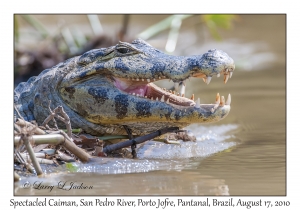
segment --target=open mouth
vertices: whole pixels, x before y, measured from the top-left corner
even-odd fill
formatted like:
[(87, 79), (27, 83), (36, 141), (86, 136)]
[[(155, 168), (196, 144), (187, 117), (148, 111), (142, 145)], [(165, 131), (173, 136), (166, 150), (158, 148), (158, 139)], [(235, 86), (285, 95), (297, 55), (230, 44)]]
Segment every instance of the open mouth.
[[(114, 78), (114, 84), (118, 89), (127, 93), (134, 96), (163, 102), (171, 105), (175, 105), (185, 107), (193, 107), (200, 108), (200, 97), (195, 101), (194, 93), (190, 98), (185, 98), (185, 92), (186, 80), (178, 82), (174, 82), (174, 90), (168, 90), (165, 88), (161, 88), (151, 82), (154, 82), (160, 80), (169, 79), (163, 76), (156, 79), (132, 78)], [(214, 105), (211, 109), (212, 112), (219, 106), (230, 105), (231, 101), (231, 97), (229, 93), (226, 103), (224, 96), (220, 97), (219, 92), (216, 96), (216, 100)], [(193, 77), (202, 78), (205, 83), (209, 84), (212, 78), (213, 77), (207, 77), (205, 74), (199, 73), (191, 75)], [(231, 78), (233, 72), (226, 69), (222, 72), (224, 75), (224, 83), (227, 83), (228, 79)], [(217, 77), (221, 76), (217, 73)]]

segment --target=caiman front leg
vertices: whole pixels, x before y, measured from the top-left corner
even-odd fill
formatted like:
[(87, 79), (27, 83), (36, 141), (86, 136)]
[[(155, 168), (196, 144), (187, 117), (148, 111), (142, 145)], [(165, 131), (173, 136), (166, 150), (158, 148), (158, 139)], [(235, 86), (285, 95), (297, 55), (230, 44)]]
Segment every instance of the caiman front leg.
[(158, 137), (153, 140), (163, 142), (165, 143), (168, 144), (179, 144), (178, 140), (189, 141), (196, 141), (196, 137), (190, 132), (186, 130), (184, 130), (174, 133), (168, 133)]

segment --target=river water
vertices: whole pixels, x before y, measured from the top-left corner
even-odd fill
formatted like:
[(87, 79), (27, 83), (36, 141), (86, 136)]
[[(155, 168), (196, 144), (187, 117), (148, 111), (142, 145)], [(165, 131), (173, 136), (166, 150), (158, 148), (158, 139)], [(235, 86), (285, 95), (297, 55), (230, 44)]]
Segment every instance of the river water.
[[(183, 22), (178, 39), (178, 43), (174, 54), (186, 55), (191, 54), (200, 54), (211, 48), (221, 49), (228, 53), (236, 62), (236, 69), (232, 77), (225, 86), (222, 78), (213, 78), (210, 84), (206, 85), (202, 80), (193, 79), (187, 85), (186, 96), (193, 94), (197, 97), (201, 96), (201, 103), (212, 103), (218, 92), (226, 98), (229, 92), (232, 96), (231, 111), (227, 118), (218, 123), (206, 125), (192, 125), (187, 128), (197, 136), (197, 142), (181, 142), (181, 145), (168, 145), (157, 142), (149, 142), (138, 149), (138, 159), (99, 158), (96, 162), (89, 164), (75, 164), (76, 172), (65, 172), (69, 170), (64, 167), (55, 169), (44, 167), (47, 174), (45, 178), (23, 178), (20, 182), (15, 184), (15, 195), (286, 195), (286, 43), (285, 39), (286, 21), (285, 15), (240, 15), (238, 20), (234, 25), (233, 29), (221, 31), (222, 41), (215, 41), (205, 32), (198, 33), (202, 26), (194, 27), (194, 23), (198, 21), (198, 17), (191, 17)], [(156, 16), (152, 18), (144, 16), (135, 15), (131, 17), (130, 34), (134, 35), (147, 26), (167, 16)], [(65, 188), (70, 187), (73, 181), (76, 185), (93, 186), (92, 189), (80, 190), (73, 189), (68, 191), (55, 187), (51, 190), (47, 189), (25, 189), (21, 186), (26, 182), (34, 183), (46, 186), (56, 186), (60, 183), (65, 183)], [(103, 24), (103, 28), (109, 31), (120, 18), (119, 16), (103, 16), (99, 17)], [(167, 38), (167, 32), (147, 41), (157, 47), (161, 47), (160, 43)], [(168, 82), (161, 82), (160, 86), (169, 87)], [(44, 21), (45, 17), (41, 16)]]

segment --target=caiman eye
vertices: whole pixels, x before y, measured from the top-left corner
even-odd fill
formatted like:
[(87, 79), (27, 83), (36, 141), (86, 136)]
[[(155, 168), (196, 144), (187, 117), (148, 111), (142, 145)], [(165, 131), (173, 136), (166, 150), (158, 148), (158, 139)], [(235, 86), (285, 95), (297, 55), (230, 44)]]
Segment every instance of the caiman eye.
[(118, 52), (124, 54), (130, 52), (131, 50), (125, 47), (120, 47), (116, 49)]

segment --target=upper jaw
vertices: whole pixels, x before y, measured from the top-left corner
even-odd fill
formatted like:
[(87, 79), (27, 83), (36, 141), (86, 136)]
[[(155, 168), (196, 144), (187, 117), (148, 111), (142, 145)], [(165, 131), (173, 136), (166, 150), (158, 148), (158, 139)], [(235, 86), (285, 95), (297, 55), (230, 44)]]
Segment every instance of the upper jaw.
[[(184, 107), (193, 107), (200, 108), (200, 99), (195, 101), (194, 94), (192, 95), (190, 99), (185, 97), (185, 90), (187, 79), (192, 78), (190, 77), (202, 78), (205, 83), (209, 84), (213, 76), (220, 77), (222, 73), (224, 76), (224, 83), (226, 84), (229, 78), (231, 78), (235, 67), (233, 59), (231, 58), (224, 52), (219, 50), (210, 50), (201, 56), (193, 56), (177, 59), (180, 60), (178, 65), (175, 64), (168, 69), (158, 69), (154, 70), (155, 73), (150, 76), (148, 74), (136, 73), (135, 76), (131, 76), (127, 75), (124, 77), (118, 75), (114, 75), (114, 84), (118, 89), (134, 96), (140, 97), (163, 102), (168, 104), (181, 106)], [(151, 82), (167, 79), (174, 82), (174, 90), (168, 90), (160, 88)], [(217, 93), (215, 104), (209, 108), (213, 111), (220, 105), (225, 104), (225, 97), (220, 97)], [(227, 105), (230, 105), (231, 99), (230, 94), (227, 101)]]
[[(146, 62), (140, 61), (143, 64), (136, 66), (126, 66), (134, 73), (130, 75), (127, 71), (111, 71), (113, 77), (122, 78), (126, 79), (130, 81), (141, 82), (153, 82), (164, 79), (168, 79), (173, 81), (174, 83), (178, 83), (183, 82), (191, 77), (202, 78), (205, 83), (209, 84), (213, 76), (219, 77), (222, 73), (224, 76), (224, 83), (227, 83), (228, 79), (231, 78), (235, 67), (233, 59), (224, 52), (220, 50), (213, 49), (202, 55), (186, 56), (187, 57), (180, 56), (162, 55), (151, 59)], [(136, 55), (139, 59), (141, 58), (147, 60), (147, 56), (143, 55)], [(155, 63), (155, 65), (151, 66), (147, 62), (151, 63)], [(124, 61), (125, 67), (128, 63)], [(147, 68), (143, 69), (145, 65)]]

